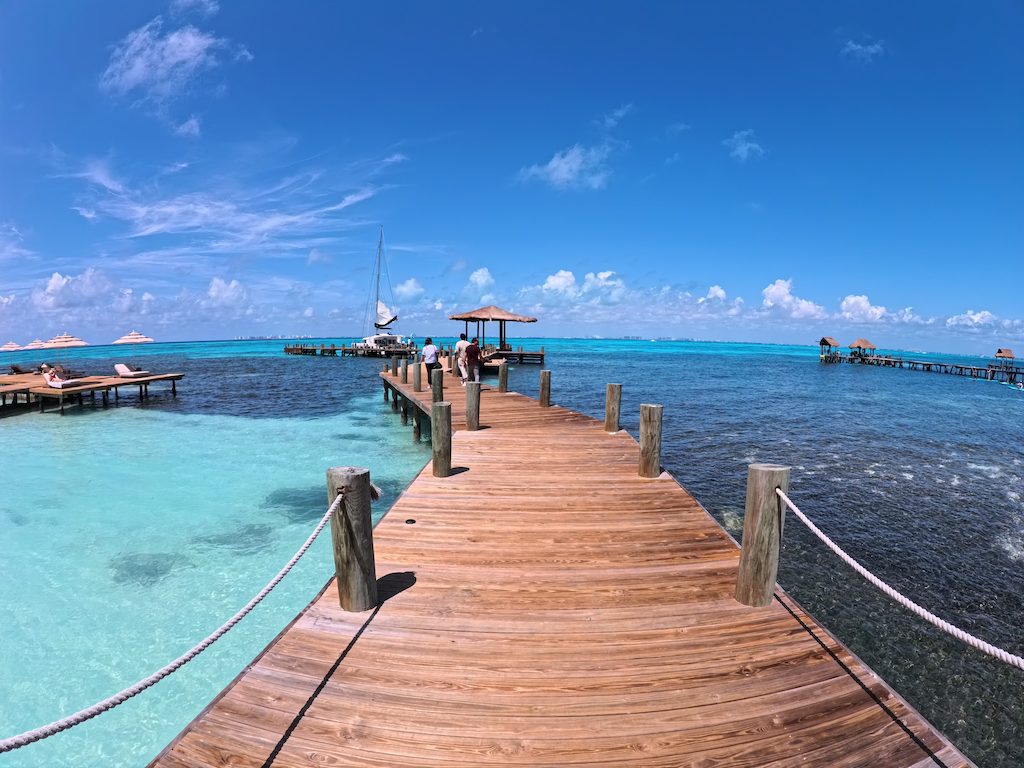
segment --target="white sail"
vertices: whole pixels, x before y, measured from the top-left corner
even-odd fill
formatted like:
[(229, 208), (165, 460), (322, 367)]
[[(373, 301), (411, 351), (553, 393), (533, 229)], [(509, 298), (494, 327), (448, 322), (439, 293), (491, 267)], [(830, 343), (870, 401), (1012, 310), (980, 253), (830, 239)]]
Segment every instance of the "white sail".
[(378, 298), (376, 304), (376, 319), (375, 326), (378, 328), (384, 328), (397, 320), (397, 316), (393, 312), (385, 303)]

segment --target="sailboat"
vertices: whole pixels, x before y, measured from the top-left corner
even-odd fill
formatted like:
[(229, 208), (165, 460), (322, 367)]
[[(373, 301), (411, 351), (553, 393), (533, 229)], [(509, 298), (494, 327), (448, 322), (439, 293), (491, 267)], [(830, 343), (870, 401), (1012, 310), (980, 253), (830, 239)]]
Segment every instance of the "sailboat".
[[(368, 307), (368, 322), (372, 316), (372, 326), (376, 332), (364, 337), (362, 341), (353, 345), (355, 349), (368, 356), (385, 356), (395, 354), (408, 354), (416, 348), (412, 341), (393, 331), (391, 326), (398, 321), (398, 314), (383, 300), (381, 290), (382, 274), (386, 281), (388, 292), (390, 294), (390, 281), (388, 275), (383, 243), (383, 229), (381, 225), (375, 263), (373, 281), (373, 299), (372, 310)], [(389, 295), (388, 298), (393, 302), (393, 298)]]

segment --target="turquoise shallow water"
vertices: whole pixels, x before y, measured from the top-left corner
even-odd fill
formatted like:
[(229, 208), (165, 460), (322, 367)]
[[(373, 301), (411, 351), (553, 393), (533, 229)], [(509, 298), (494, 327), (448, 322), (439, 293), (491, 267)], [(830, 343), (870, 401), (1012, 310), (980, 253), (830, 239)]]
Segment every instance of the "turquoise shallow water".
[[(0, 611), (5, 620), (0, 678), (0, 733), (6, 735), (65, 715), (150, 673), (218, 626), (266, 582), (303, 540), (325, 507), (324, 469), (335, 464), (366, 464), (386, 492), (381, 513), (428, 458), (427, 443), (417, 446), (380, 398), (376, 361), (284, 357), (278, 341), (154, 345), (130, 350), (97, 347), (63, 352), (63, 361), (96, 373), (125, 358), (155, 370), (185, 370), (178, 399), (159, 393), (141, 408), (132, 397), (119, 408), (73, 411), (64, 417), (27, 413), (1, 418)], [(665, 404), (664, 463), (737, 538), (740, 534), (745, 466), (753, 460), (792, 464), (792, 494), (797, 503), (856, 557), (919, 602), (994, 643), (1020, 654), (1024, 552), (1024, 449), (1020, 439), (1024, 397), (1000, 385), (906, 371), (817, 364), (817, 348), (680, 342), (547, 340), (522, 343), (547, 346), (555, 401), (600, 416), (605, 381), (623, 382), (623, 424), (635, 433), (639, 402)], [(787, 522), (780, 580), (799, 600), (981, 765), (1007, 768), (1024, 764), (1024, 675), (943, 637), (865, 586), (792, 519)], [(0, 766), (135, 766), (155, 754), (307, 603), (332, 572), (326, 539), (318, 543), (268, 602), (194, 663), (123, 707), (38, 746), (0, 758)], [(517, 365), (511, 372), (512, 388), (535, 395), (538, 367)], [(39, 362), (42, 358), (17, 352), (0, 362)]]

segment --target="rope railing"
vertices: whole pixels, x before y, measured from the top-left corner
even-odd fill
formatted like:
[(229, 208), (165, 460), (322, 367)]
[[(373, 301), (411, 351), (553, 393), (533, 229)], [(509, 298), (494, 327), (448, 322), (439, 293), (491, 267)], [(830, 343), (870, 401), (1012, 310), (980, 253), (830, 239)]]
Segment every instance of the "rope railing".
[(18, 749), (71, 728), (112, 709), (151, 687), (192, 660), (235, 626), (259, 604), (284, 578), (311, 546), (344, 499), (344, 493), (338, 493), (336, 498), (305, 542), (296, 553), (268, 584), (241, 609), (215, 631), (191, 649), (156, 672), (119, 692), (71, 715), (43, 726), (0, 740), (0, 754)]
[(776, 494), (802, 523), (810, 529), (822, 542), (848, 565), (886, 595), (924, 620), (961, 641), (1003, 662), (1024, 671), (1024, 657), (1010, 653), (977, 637), (933, 614), (883, 581), (862, 565), (835, 543), (804, 514), (781, 488), (775, 488)]

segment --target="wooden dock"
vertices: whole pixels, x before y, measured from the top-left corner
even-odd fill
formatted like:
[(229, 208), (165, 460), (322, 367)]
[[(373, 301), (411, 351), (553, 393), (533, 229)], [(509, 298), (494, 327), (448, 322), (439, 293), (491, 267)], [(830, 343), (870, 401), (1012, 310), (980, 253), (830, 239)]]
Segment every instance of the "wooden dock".
[(960, 376), (991, 381), (998, 381), (1013, 384), (1024, 381), (1024, 367), (1004, 364), (971, 365), (920, 359), (906, 359), (899, 357), (884, 355), (848, 355), (840, 353), (832, 353), (820, 357), (822, 363), (844, 363), (896, 368)]
[[(334, 581), (152, 762), (164, 768), (208, 766), (583, 766), (816, 766), (957, 767), (973, 764), (778, 586), (769, 607), (749, 608), (733, 599), (739, 552), (733, 540), (672, 477), (638, 478), (638, 443), (625, 431), (608, 434), (602, 423), (560, 406), (540, 407), (537, 400), (485, 387), (481, 395), (480, 431), (466, 431), (465, 390), (448, 374), (444, 394), (452, 404), (452, 476), (437, 479), (427, 465), (373, 532), (381, 603), (372, 612), (342, 612)], [(429, 385), (420, 393), (388, 371), (382, 375), (385, 399), (419, 426), (432, 404)]]
[(413, 348), (398, 347), (394, 348), (373, 348), (362, 346), (337, 345), (333, 344), (299, 344), (285, 345), (284, 350), (285, 354), (328, 357), (365, 357), (388, 358), (394, 356), (403, 357), (410, 357), (415, 355), (417, 350)]
[(25, 405), (34, 400), (38, 402), (40, 413), (45, 412), (45, 401), (57, 401), (60, 413), (64, 414), (65, 402), (76, 402), (81, 406), (84, 402), (84, 397), (88, 395), (94, 403), (98, 392), (101, 396), (104, 408), (109, 404), (109, 395), (113, 391), (115, 401), (119, 400), (121, 387), (138, 387), (139, 399), (146, 400), (149, 396), (149, 385), (158, 382), (170, 381), (172, 394), (176, 396), (176, 383), (184, 377), (183, 373), (152, 374), (147, 376), (127, 377), (87, 376), (77, 380), (79, 384), (71, 387), (55, 388), (47, 385), (41, 374), (32, 373), (0, 377), (0, 405), (6, 406), (9, 396), (13, 405), (18, 405), (20, 395), (25, 397)]

